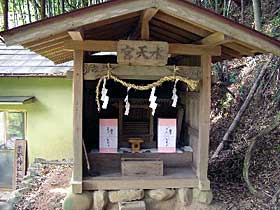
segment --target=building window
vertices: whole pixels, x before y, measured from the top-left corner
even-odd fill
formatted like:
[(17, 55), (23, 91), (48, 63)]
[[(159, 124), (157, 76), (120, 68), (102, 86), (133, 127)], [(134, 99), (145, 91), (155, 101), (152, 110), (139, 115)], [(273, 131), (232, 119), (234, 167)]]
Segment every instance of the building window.
[(25, 138), (25, 113), (23, 112), (0, 112), (0, 149), (14, 149), (15, 141), (16, 140), (24, 140)]

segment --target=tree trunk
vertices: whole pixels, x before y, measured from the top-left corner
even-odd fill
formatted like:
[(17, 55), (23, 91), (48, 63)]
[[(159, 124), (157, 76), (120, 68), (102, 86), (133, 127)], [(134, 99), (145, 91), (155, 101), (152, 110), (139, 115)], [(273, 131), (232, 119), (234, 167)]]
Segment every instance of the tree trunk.
[(252, 0), (253, 2), (254, 19), (255, 30), (260, 31), (261, 29), (261, 15), (262, 17), (261, 10), (261, 1), (259, 0)]
[(45, 19), (46, 17), (46, 0), (41, 0), (41, 8), (40, 9), (41, 19)]
[(9, 27), (8, 12), (9, 11), (8, 6), (8, 0), (4, 0), (2, 1), (3, 7), (2, 5), (3, 11), (4, 24), (3, 26), (4, 30), (7, 30)]
[(244, 0), (241, 0), (241, 23), (244, 24)]
[(61, 7), (62, 13), (65, 13), (65, 1), (63, 0), (61, 0)]
[(34, 10), (35, 20), (38, 21), (39, 20), (38, 11), (38, 5), (36, 1), (37, 0), (33, 0), (32, 3)]
[(27, 8), (29, 20), (29, 24), (30, 23), (32, 22), (32, 18), (30, 8), (30, 2), (29, 4), (30, 0), (27, 0), (26, 5), (27, 3)]
[(280, 121), (279, 119), (271, 125), (269, 126), (256, 136), (252, 138), (248, 148), (246, 152), (243, 167), (243, 177), (245, 181), (250, 192), (254, 195), (260, 198), (263, 198), (264, 196), (265, 195), (261, 193), (256, 190), (251, 183), (249, 177), (249, 172), (250, 162), (252, 154), (252, 151), (256, 143), (259, 138), (268, 134), (278, 127), (280, 125)]
[(255, 91), (257, 90), (258, 86), (264, 75), (267, 69), (269, 64), (272, 62), (273, 56), (271, 56), (269, 60), (262, 68), (256, 80), (251, 88), (249, 93), (247, 97), (237, 114), (223, 138), (216, 150), (211, 158), (212, 159), (217, 158), (219, 153), (223, 148), (225, 142), (228, 141), (230, 134), (234, 131), (238, 124), (242, 116), (249, 104), (254, 95)]

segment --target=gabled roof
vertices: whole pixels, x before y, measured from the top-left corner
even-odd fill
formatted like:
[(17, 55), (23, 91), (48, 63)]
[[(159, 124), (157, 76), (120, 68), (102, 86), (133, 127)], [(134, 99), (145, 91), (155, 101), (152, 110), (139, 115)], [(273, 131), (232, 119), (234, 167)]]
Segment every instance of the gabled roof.
[(38, 77), (36, 76), (43, 77), (62, 77), (66, 76), (66, 72), (72, 70), (72, 62), (56, 65), (51, 61), (46, 58), (20, 46), (13, 46), (7, 47), (3, 44), (0, 43), (0, 77), (9, 76), (7, 77), (19, 76)]
[(64, 41), (72, 39), (67, 32), (71, 30), (79, 30), (83, 31), (85, 39), (106, 40), (135, 39), (134, 36), (144, 11), (150, 8), (154, 8), (158, 9), (156, 13), (149, 22), (150, 28), (150, 40), (156, 40), (165, 41), (173, 43), (222, 45), (222, 59), (226, 59), (263, 53), (272, 53), (276, 55), (280, 55), (280, 42), (243, 25), (234, 22), (215, 13), (195, 5), (187, 1), (180, 0), (112, 0), (105, 3), (81, 9), (57, 16), (2, 32), (0, 34), (4, 39), (7, 45), (19, 44), (58, 63), (71, 60), (73, 55), (68, 51), (64, 51)]

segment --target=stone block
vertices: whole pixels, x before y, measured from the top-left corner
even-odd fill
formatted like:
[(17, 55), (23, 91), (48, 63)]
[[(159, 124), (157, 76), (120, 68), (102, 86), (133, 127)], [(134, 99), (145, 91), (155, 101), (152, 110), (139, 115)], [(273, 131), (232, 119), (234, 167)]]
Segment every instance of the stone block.
[(119, 203), (119, 210), (146, 210), (146, 206), (144, 201), (134, 201), (132, 202), (123, 202)]
[(139, 200), (143, 199), (144, 195), (144, 191), (142, 190), (120, 190), (118, 191), (110, 191), (109, 194), (109, 199), (111, 203), (125, 202)]
[(77, 194), (70, 192), (66, 197), (63, 203), (63, 210), (88, 210), (92, 208), (93, 198), (93, 197), (92, 193), (88, 192), (84, 192), (80, 194)]
[(94, 191), (93, 196), (93, 210), (105, 210), (108, 202), (108, 195), (107, 191)]
[(205, 204), (210, 205), (213, 199), (213, 194), (211, 190), (207, 190), (203, 191), (196, 188), (194, 189), (193, 190), (193, 198), (199, 202)]
[(155, 190), (149, 190), (148, 192), (148, 196), (153, 199), (159, 201), (163, 201), (171, 199), (175, 194), (176, 191), (172, 189), (157, 189)]
[(183, 206), (187, 206), (191, 204), (192, 200), (192, 189), (188, 188), (180, 188), (179, 190), (178, 188), (177, 194), (177, 198), (178, 202), (179, 202), (183, 204)]

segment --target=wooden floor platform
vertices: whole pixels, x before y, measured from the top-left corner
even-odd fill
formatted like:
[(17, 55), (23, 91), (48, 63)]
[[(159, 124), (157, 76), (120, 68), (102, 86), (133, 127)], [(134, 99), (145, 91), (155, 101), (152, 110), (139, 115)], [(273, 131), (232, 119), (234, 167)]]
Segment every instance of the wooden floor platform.
[(121, 176), (120, 172), (113, 171), (111, 172), (106, 172), (106, 174), (102, 174), (96, 177), (84, 177), (83, 184), (83, 190), (108, 190), (131, 189), (148, 189), (171, 188), (189, 188), (198, 186), (198, 181), (197, 177), (191, 167), (177, 167), (173, 168), (164, 168), (164, 176), (135, 177)]

